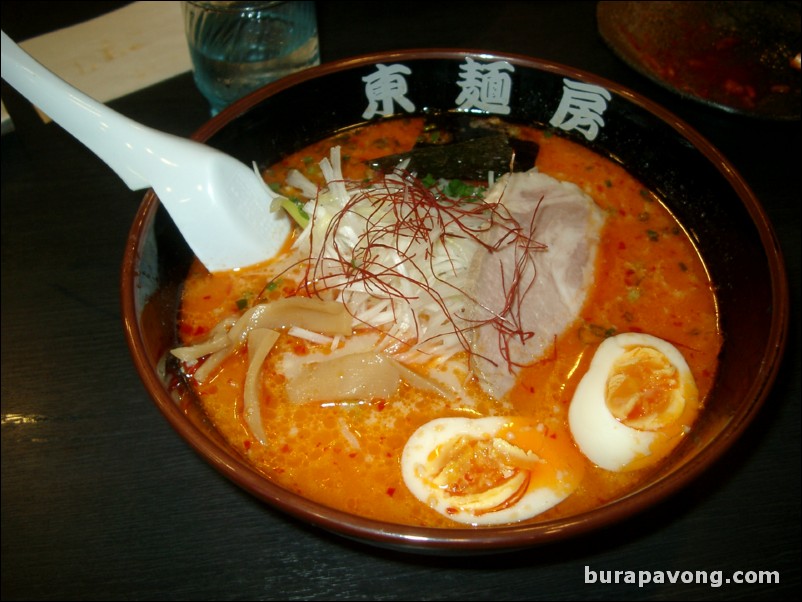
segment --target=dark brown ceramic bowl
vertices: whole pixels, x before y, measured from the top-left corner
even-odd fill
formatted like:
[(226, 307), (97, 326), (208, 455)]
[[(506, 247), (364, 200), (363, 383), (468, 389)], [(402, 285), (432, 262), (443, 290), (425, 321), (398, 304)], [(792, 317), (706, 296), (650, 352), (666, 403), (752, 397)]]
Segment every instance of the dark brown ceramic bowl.
[[(694, 239), (716, 286), (725, 341), (715, 387), (693, 432), (642, 488), (592, 511), (564, 519), (485, 528), (436, 529), (387, 524), (337, 511), (286, 490), (262, 476), (233, 450), (190, 403), (188, 412), (175, 400), (180, 392), (167, 386), (159, 375), (158, 363), (176, 340), (177, 303), (183, 279), (193, 256), (152, 191), (145, 196), (129, 235), (122, 271), (122, 304), (126, 334), (135, 365), (156, 405), (181, 436), (215, 468), (266, 503), (302, 520), (348, 537), (378, 545), (432, 553), (486, 552), (544, 544), (621, 521), (669, 496), (708, 469), (743, 432), (763, 403), (774, 380), (787, 337), (789, 306), (786, 275), (778, 241), (758, 200), (724, 157), (695, 131), (662, 108), (613, 83), (582, 72), (527, 57), (464, 51), (429, 50), (379, 54), (331, 63), (279, 81), (243, 99), (204, 125), (193, 137), (244, 160), (266, 166), (309, 143), (346, 128), (381, 116), (365, 116), (369, 106), (364, 79), (376, 73), (379, 65), (404, 65), (407, 97), (418, 111), (455, 111), (459, 94), (460, 67), (474, 60), (484, 74), (502, 75), (494, 98), (475, 98), (459, 108), (475, 112), (509, 110), (508, 121), (548, 127), (618, 162), (663, 198)], [(561, 111), (566, 86), (578, 90), (597, 104), (583, 118), (579, 109)], [(393, 103), (384, 108), (379, 102), (375, 107), (399, 114), (412, 109)]]

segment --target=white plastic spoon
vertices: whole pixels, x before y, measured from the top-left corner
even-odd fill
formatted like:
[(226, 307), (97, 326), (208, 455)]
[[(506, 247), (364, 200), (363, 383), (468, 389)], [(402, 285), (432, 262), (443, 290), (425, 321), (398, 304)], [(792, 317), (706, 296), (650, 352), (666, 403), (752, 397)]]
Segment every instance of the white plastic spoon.
[(157, 131), (130, 120), (77, 90), (41, 65), (2, 32), (2, 78), (108, 164), (132, 191), (152, 187), (194, 253), (211, 272), (248, 266), (273, 257), (285, 242), (291, 226), (287, 217), (271, 212), (270, 205), (275, 195), (255, 172), (236, 159), (200, 143)]

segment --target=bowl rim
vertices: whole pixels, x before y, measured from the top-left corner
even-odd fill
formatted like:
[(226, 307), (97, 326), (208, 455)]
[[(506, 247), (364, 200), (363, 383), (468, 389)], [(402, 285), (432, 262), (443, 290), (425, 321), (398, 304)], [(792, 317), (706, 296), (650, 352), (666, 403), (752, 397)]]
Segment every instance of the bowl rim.
[(750, 400), (748, 411), (728, 421), (716, 438), (684, 465), (648, 485), (605, 505), (571, 517), (546, 521), (480, 528), (437, 528), (403, 525), (366, 518), (334, 509), (291, 492), (268, 480), (232, 450), (222, 449), (188, 419), (165, 389), (148, 356), (136, 309), (138, 264), (143, 238), (154, 219), (160, 204), (153, 190), (147, 191), (137, 212), (126, 242), (120, 279), (120, 294), (125, 337), (136, 369), (147, 391), (162, 414), (187, 443), (219, 472), (259, 499), (291, 516), (339, 535), (378, 546), (423, 553), (490, 552), (528, 547), (555, 542), (599, 529), (640, 512), (682, 489), (720, 458), (747, 427), (765, 402), (778, 373), (787, 342), (789, 323), (789, 292), (785, 264), (778, 238), (760, 202), (735, 168), (711, 143), (692, 127), (660, 105), (625, 87), (599, 76), (555, 62), (518, 54), (475, 49), (422, 48), (364, 54), (325, 63), (270, 84), (233, 103), (194, 132), (190, 138), (203, 142), (267, 98), (307, 80), (349, 69), (394, 60), (463, 60), (467, 56), (483, 60), (505, 60), (522, 67), (549, 72), (598, 85), (651, 113), (687, 140), (712, 163), (734, 190), (757, 228), (769, 267), (772, 298), (775, 304), (765, 357), (747, 395)]

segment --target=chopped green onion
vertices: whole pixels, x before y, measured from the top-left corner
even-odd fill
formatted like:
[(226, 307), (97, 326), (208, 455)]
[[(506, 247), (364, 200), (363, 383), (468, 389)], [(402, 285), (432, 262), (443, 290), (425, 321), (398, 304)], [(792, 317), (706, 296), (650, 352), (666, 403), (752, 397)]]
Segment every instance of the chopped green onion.
[(444, 192), (451, 198), (465, 199), (479, 196), (481, 189), (466, 183), (458, 179), (454, 179), (449, 181)]
[(600, 338), (608, 338), (616, 334), (616, 327), (609, 327), (605, 328), (604, 326), (596, 324), (589, 324), (588, 326), (592, 334)]
[(298, 224), (301, 228), (305, 228), (308, 224), (310, 220), (309, 216), (303, 208), (303, 203), (298, 199), (294, 197), (285, 198), (280, 201), (280, 205)]
[(436, 185), (437, 181), (432, 174), (428, 173), (421, 181), (421, 183), (428, 188), (432, 188)]

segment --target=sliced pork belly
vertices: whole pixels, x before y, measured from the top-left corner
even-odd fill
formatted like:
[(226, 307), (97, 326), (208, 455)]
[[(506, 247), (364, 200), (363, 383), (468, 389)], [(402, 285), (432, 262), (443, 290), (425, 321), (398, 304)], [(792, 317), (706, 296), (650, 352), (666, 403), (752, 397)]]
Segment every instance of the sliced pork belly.
[[(560, 181), (534, 170), (509, 174), (498, 181), (487, 194), (486, 202), (499, 205), (496, 214), (507, 215), (484, 233), (482, 239), (487, 246), (472, 262), (473, 285), (469, 292), (476, 302), (466, 318), (479, 326), (473, 330), (470, 339), (473, 369), (487, 392), (499, 399), (511, 390), (522, 367), (539, 360), (563, 331), (577, 318), (594, 277), (597, 251), (604, 214), (591, 198), (574, 184)], [(522, 241), (531, 234), (532, 245), (525, 246)], [(521, 228), (517, 234), (510, 227), (514, 222)]]

